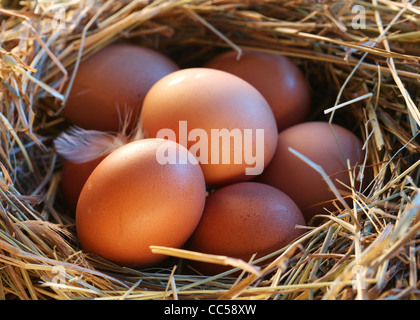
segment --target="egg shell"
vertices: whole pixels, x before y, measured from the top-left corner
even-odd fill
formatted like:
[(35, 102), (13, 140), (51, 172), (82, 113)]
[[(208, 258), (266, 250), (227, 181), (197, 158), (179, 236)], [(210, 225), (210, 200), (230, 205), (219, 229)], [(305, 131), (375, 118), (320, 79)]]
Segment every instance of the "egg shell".
[[(174, 72), (158, 81), (150, 90), (146, 96), (142, 109), (141, 122), (145, 136), (151, 138), (156, 137), (159, 131), (168, 129), (174, 132), (176, 141), (190, 149), (198, 144), (202, 147), (194, 150), (193, 154), (199, 158), (207, 185), (218, 187), (232, 183), (249, 180), (261, 172), (271, 159), (274, 153), (277, 141), (277, 129), (273, 113), (263, 96), (250, 84), (236, 76), (223, 71), (206, 68), (190, 68)], [(214, 131), (221, 133), (223, 137), (235, 136), (237, 133), (239, 143), (235, 146), (234, 139), (230, 139), (230, 146), (223, 139), (212, 138)], [(205, 134), (205, 138), (189, 137), (196, 129), (203, 130)], [(246, 156), (246, 147), (255, 157), (255, 161)], [(180, 128), (180, 122), (185, 122), (186, 131), (185, 136)], [(252, 132), (252, 141), (245, 138), (245, 131)], [(256, 167), (260, 172), (246, 172), (246, 168)], [(228, 163), (223, 163), (222, 157), (225, 153), (229, 157)], [(263, 130), (261, 136), (261, 140), (257, 136), (257, 130)], [(236, 151), (239, 156), (238, 162), (233, 158)], [(219, 152), (219, 158), (213, 156), (214, 151)], [(228, 152), (223, 151), (224, 146), (228, 146)], [(203, 146), (202, 141), (206, 141), (207, 145)]]
[(101, 49), (80, 63), (70, 94), (62, 114), (69, 122), (82, 128), (106, 131), (116, 131), (120, 130), (127, 117), (131, 117), (128, 128), (132, 129), (138, 122), (142, 103), (147, 92), (156, 81), (179, 68), (172, 60), (160, 53), (148, 48), (125, 43), (115, 43)]
[(336, 179), (350, 187), (349, 173), (347, 169), (346, 158), (352, 167), (363, 163), (364, 154), (361, 141), (357, 136), (347, 129), (339, 125), (316, 121), (295, 125), (279, 133), (278, 144), (275, 155), (267, 168), (256, 180), (273, 186), (280, 189), (291, 197), (302, 210), (307, 222), (316, 214), (328, 214), (324, 209), (335, 210), (332, 201), (336, 198), (319, 172), (289, 151), (289, 147), (297, 151), (321, 167), (334, 183), (337, 189), (343, 191), (343, 196), (348, 192)]
[(74, 214), (76, 209), (78, 199), (81, 191), (86, 181), (92, 172), (96, 167), (104, 158), (102, 156), (95, 159), (86, 162), (80, 163), (76, 163), (69, 160), (64, 160), (61, 175), (61, 179), (60, 183), (63, 193), (64, 199), (71, 213)]
[[(296, 228), (297, 225), (305, 225), (305, 221), (299, 208), (285, 193), (271, 186), (255, 182), (242, 182), (220, 188), (208, 196), (202, 217), (199, 224), (187, 244), (187, 248), (194, 251), (237, 258), (249, 261), (253, 254), (257, 254), (254, 260), (282, 248), (304, 233), (303, 229)], [(228, 269), (229, 267), (215, 264), (200, 262), (191, 262), (193, 266), (204, 274), (214, 274)]]
[(218, 69), (226, 71), (236, 75), (248, 82), (261, 92), (269, 104), (274, 114), (279, 131), (306, 120), (311, 108), (311, 101), (310, 86), (303, 73), (292, 60), (282, 55), (273, 53), (245, 50), (238, 60), (237, 51), (229, 50), (218, 55), (205, 64), (205, 67)]
[(190, 163), (182, 164), (178, 162), (162, 164), (157, 161), (157, 152), (162, 148), (166, 148), (169, 154), (177, 155), (181, 152), (188, 152), (185, 148), (172, 141), (157, 139), (144, 139), (128, 143), (109, 154), (93, 171), (82, 189), (77, 206), (76, 217), (77, 234), (83, 249), (87, 252), (95, 254), (121, 265), (139, 268), (156, 264), (165, 259), (165, 255), (152, 253), (149, 247), (153, 245), (175, 247), (181, 247), (195, 229), (201, 217), (205, 201), (206, 193), (204, 177), (199, 165)]

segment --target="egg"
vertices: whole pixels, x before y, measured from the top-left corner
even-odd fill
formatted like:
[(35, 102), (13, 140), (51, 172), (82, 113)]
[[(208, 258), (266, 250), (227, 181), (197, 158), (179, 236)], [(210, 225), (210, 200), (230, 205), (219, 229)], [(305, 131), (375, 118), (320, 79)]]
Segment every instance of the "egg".
[(200, 162), (206, 182), (209, 186), (218, 187), (236, 182), (249, 180), (262, 172), (273, 156), (277, 142), (277, 128), (273, 113), (265, 99), (254, 87), (244, 80), (227, 72), (206, 68), (190, 68), (174, 72), (158, 81), (148, 92), (143, 104), (141, 116), (141, 126), (146, 137), (152, 138), (156, 137), (174, 140), (188, 148)]
[(216, 56), (204, 65), (207, 67), (227, 71), (240, 77), (248, 82), (261, 92), (271, 107), (275, 117), (277, 125), (279, 131), (306, 120), (310, 111), (311, 105), (311, 97), (309, 84), (303, 73), (292, 60), (282, 55), (274, 53), (245, 50), (238, 60), (236, 51), (230, 50)]
[(142, 103), (147, 92), (156, 81), (179, 68), (172, 60), (160, 53), (149, 48), (123, 43), (115, 43), (101, 49), (80, 63), (72, 88), (62, 114), (69, 122), (85, 129), (108, 131), (119, 131), (129, 116), (129, 129), (138, 123)]
[(139, 268), (156, 264), (163, 261), (168, 256), (152, 253), (150, 245), (181, 247), (194, 231), (202, 215), (206, 196), (206, 188), (203, 174), (199, 165), (191, 162), (183, 163), (177, 160), (182, 153), (188, 154), (187, 149), (173, 141), (160, 139), (143, 139), (128, 143), (112, 152), (95, 168), (87, 180), (79, 196), (76, 213), (76, 223), (77, 235), (84, 252), (93, 253), (120, 265)]
[(71, 213), (74, 214), (76, 209), (78, 199), (81, 191), (86, 181), (92, 172), (96, 167), (103, 159), (102, 156), (95, 159), (85, 162), (81, 163), (77, 163), (70, 160), (65, 160), (62, 167), (60, 184), (64, 199)]
[[(223, 187), (211, 193), (207, 199), (202, 217), (196, 229), (187, 244), (187, 249), (198, 252), (219, 255), (242, 259), (248, 261), (256, 253), (255, 260), (284, 247), (304, 233), (303, 229), (296, 227), (300, 225), (305, 226), (305, 221), (299, 208), (285, 193), (271, 186), (255, 182), (240, 182)], [(226, 266), (200, 262), (190, 263), (203, 274), (213, 274), (227, 270)]]
[(350, 186), (350, 178), (346, 163), (348, 159), (351, 167), (362, 164), (364, 156), (360, 139), (353, 133), (344, 127), (334, 124), (314, 121), (299, 124), (291, 127), (279, 133), (277, 149), (271, 162), (257, 181), (268, 184), (280, 189), (293, 199), (303, 212), (307, 222), (312, 219), (314, 215), (328, 213), (323, 209), (335, 210), (332, 201), (337, 198), (330, 189), (321, 174), (291, 152), (288, 148), (292, 148), (321, 167), (333, 182), (337, 189), (343, 191), (343, 196), (349, 192), (342, 184)]

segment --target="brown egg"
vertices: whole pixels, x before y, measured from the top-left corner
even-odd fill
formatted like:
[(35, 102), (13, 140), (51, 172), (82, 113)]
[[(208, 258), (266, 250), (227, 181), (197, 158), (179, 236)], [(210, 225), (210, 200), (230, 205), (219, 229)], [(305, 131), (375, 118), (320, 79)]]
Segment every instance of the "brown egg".
[[(152, 265), (164, 260), (166, 256), (152, 253), (149, 247), (153, 245), (176, 247), (181, 247), (195, 229), (201, 217), (206, 197), (205, 181), (200, 166), (189, 162), (184, 164), (176, 161), (180, 155), (188, 153), (185, 148), (172, 141), (157, 139), (144, 139), (128, 143), (114, 151), (103, 160), (94, 170), (86, 182), (79, 197), (76, 214), (76, 225), (78, 237), (85, 252), (94, 253), (118, 264), (133, 267), (140, 267)], [(160, 157), (164, 153), (169, 163), (164, 163)]]
[(265, 99), (253, 86), (236, 76), (223, 71), (205, 68), (192, 68), (174, 72), (158, 81), (150, 90), (146, 96), (142, 110), (141, 119), (142, 127), (146, 136), (152, 138), (157, 136), (174, 140), (185, 146), (199, 159), (207, 184), (213, 186), (220, 186), (236, 182), (249, 180), (260, 173), (272, 158), (277, 141), (277, 128), (273, 114)]
[(92, 172), (96, 167), (105, 157), (100, 157), (93, 160), (82, 163), (76, 163), (69, 160), (64, 160), (61, 175), (61, 179), (60, 183), (63, 193), (63, 195), (70, 212), (75, 213), (76, 208), (78, 199), (81, 191), (86, 181)]
[[(264, 184), (253, 182), (242, 182), (223, 187), (215, 191), (208, 196), (202, 218), (197, 228), (187, 243), (187, 248), (194, 251), (219, 255), (224, 255), (249, 261), (253, 254), (256, 253), (255, 260), (284, 247), (303, 233), (303, 229), (296, 228), (297, 225), (305, 225), (305, 221), (301, 212), (295, 203), (283, 192), (273, 187)], [(228, 269), (227, 267), (206, 263), (193, 263), (201, 273), (212, 274)]]
[(331, 129), (329, 122), (307, 122), (290, 127), (279, 134), (278, 145), (274, 156), (271, 162), (264, 172), (257, 180), (280, 189), (291, 197), (301, 209), (308, 223), (315, 214), (324, 214), (328, 213), (322, 208), (335, 209), (331, 202), (336, 198), (319, 172), (289, 151), (289, 146), (321, 167), (334, 183), (337, 188), (345, 193), (345, 188), (336, 179), (349, 186), (350, 182), (349, 174), (345, 159), (349, 159), (351, 167), (362, 163), (364, 154), (361, 141), (350, 131), (340, 126), (333, 124)]
[(310, 88), (308, 83), (300, 69), (288, 58), (278, 54), (245, 50), (238, 61), (236, 51), (231, 50), (218, 55), (208, 62), (205, 67), (227, 71), (240, 77), (248, 82), (261, 92), (269, 104), (273, 111), (279, 131), (298, 123), (303, 122), (307, 117), (309, 113), (311, 104), (310, 97)]
[(132, 126), (137, 123), (144, 97), (149, 89), (157, 80), (170, 73), (179, 69), (177, 65), (164, 55), (153, 50), (135, 45), (118, 43), (107, 46), (81, 62), (79, 67), (66, 105), (62, 113), (69, 122), (82, 128), (107, 131), (118, 131), (128, 115), (132, 116)]

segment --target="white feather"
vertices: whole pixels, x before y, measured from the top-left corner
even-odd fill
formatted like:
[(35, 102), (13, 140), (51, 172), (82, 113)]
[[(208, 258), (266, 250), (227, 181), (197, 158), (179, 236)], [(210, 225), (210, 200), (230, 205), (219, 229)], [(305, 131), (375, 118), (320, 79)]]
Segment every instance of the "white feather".
[(143, 134), (142, 130), (135, 130), (131, 136), (128, 136), (124, 133), (115, 133), (93, 130), (88, 130), (75, 126), (73, 126), (68, 130), (55, 139), (54, 144), (57, 153), (65, 159), (77, 163), (83, 163), (108, 154), (120, 147), (132, 141), (143, 139)]
[(54, 143), (57, 153), (64, 158), (76, 163), (81, 163), (89, 161), (101, 156), (108, 154), (129, 141), (122, 135), (93, 130), (87, 130), (77, 127), (72, 127), (67, 131), (62, 133), (59, 137), (55, 139)]
[(118, 132), (108, 132), (96, 130), (88, 130), (77, 126), (73, 126), (68, 130), (60, 134), (54, 141), (56, 152), (65, 159), (77, 163), (83, 163), (108, 154), (120, 147), (132, 141), (139, 140), (144, 138), (142, 127), (140, 122), (138, 122), (137, 126), (130, 135), (127, 132), (130, 116), (128, 115), (124, 121), (121, 121), (121, 130)]

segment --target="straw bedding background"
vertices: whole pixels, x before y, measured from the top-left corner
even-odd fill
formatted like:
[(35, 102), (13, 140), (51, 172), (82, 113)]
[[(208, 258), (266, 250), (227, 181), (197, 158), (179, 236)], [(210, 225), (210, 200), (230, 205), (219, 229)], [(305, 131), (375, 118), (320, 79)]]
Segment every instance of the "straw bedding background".
[[(418, 127), (420, 123), (420, 5), (414, 1), (224, 1), (75, 1), (3, 1), (0, 16), (0, 299), (219, 299), (418, 299), (420, 295), (418, 272), (420, 266), (419, 241), (420, 219)], [(172, 265), (148, 270), (133, 270), (116, 266), (81, 252), (74, 230), (74, 222), (62, 202), (59, 186), (61, 162), (53, 147), (53, 139), (68, 127), (59, 112), (67, 97), (63, 84), (71, 79), (81, 59), (118, 38), (152, 47), (168, 55), (183, 67), (196, 66), (224, 48), (240, 51), (245, 48), (276, 52), (292, 57), (310, 80), (315, 102), (312, 118), (342, 124), (357, 134), (364, 142), (367, 153), (365, 179), (369, 179), (367, 191), (362, 195), (353, 189), (351, 210), (337, 211), (325, 217), (319, 226), (309, 226), (304, 237), (271, 255), (276, 258), (266, 269), (258, 269), (249, 264), (224, 257), (214, 257), (167, 248), (155, 248), (156, 252), (165, 252), (174, 256)], [(212, 277), (203, 277), (190, 270), (182, 258), (212, 259), (247, 269), (239, 278), (227, 273)]]

